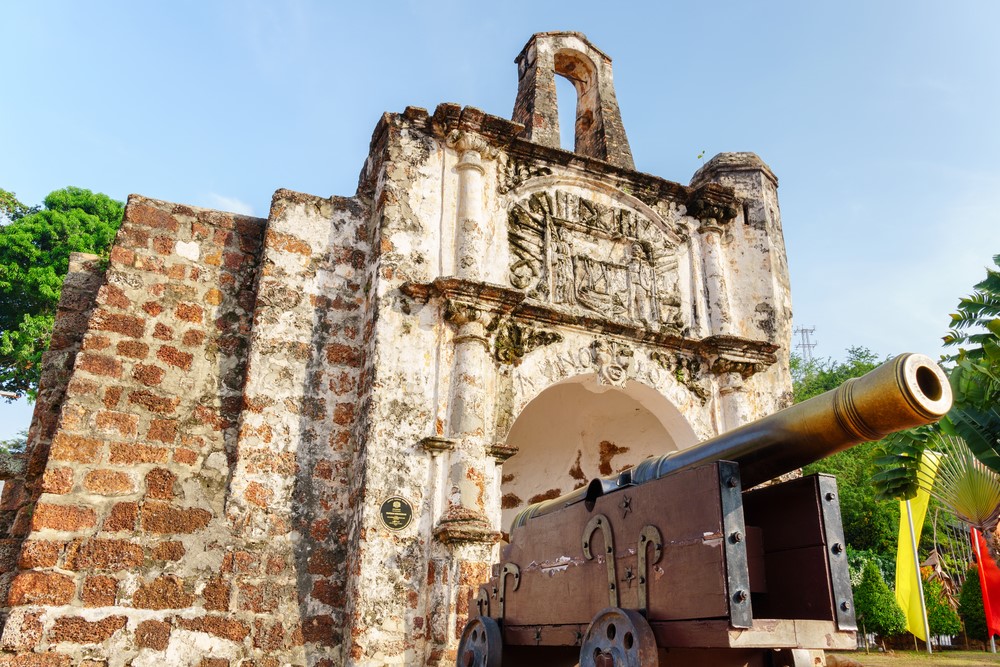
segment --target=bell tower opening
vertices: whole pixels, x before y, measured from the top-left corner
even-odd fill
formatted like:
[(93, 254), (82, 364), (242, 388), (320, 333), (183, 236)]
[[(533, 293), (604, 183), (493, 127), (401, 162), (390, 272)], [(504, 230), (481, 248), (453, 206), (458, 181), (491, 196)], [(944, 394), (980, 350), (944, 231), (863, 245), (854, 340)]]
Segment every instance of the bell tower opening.
[(576, 130), (575, 126), (578, 101), (578, 93), (573, 81), (563, 76), (556, 76), (555, 81), (556, 94), (558, 109), (560, 147), (564, 150), (575, 151), (576, 139)]
[[(600, 156), (599, 135), (600, 114), (596, 68), (592, 61), (580, 52), (569, 49), (563, 49), (554, 53), (554, 68), (557, 90), (561, 88), (560, 80), (567, 81), (572, 84), (573, 92), (572, 98), (574, 102), (572, 108), (564, 102), (571, 96), (562, 97), (564, 103), (559, 110), (560, 124), (566, 118), (570, 118), (573, 135), (572, 151), (583, 155)], [(561, 136), (564, 148), (566, 145), (566, 130), (562, 129)]]

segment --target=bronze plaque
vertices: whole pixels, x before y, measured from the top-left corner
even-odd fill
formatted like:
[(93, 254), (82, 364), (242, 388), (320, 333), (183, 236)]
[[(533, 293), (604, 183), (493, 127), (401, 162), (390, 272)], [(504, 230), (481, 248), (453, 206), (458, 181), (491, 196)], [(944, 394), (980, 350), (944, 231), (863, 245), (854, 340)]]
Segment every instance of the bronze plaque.
[(390, 497), (381, 504), (380, 513), (383, 522), (390, 530), (401, 530), (407, 527), (410, 523), (412, 519), (413, 513), (411, 504), (406, 500), (400, 497)]

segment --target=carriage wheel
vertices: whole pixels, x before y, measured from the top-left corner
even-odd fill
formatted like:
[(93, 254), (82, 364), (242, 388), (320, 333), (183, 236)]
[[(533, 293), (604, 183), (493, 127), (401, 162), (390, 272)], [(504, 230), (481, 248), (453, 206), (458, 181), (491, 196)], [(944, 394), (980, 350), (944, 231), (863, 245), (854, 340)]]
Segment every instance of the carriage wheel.
[(589, 626), (582, 643), (579, 663), (580, 667), (658, 667), (658, 653), (654, 635), (646, 619), (637, 611), (611, 607), (598, 613)]
[(500, 667), (502, 656), (502, 636), (498, 623), (490, 617), (480, 616), (470, 620), (466, 626), (458, 646), (457, 667)]

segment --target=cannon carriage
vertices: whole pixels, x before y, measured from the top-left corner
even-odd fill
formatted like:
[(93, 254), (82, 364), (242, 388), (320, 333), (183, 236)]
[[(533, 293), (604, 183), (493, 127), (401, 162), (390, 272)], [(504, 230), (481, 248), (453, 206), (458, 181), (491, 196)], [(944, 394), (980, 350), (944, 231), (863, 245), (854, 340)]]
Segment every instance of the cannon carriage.
[(854, 649), (857, 631), (835, 478), (823, 474), (760, 485), (858, 443), (942, 418), (951, 405), (951, 392), (944, 373), (926, 356), (907, 353), (832, 391), (687, 449), (654, 457), (614, 477), (600, 478), (570, 494), (527, 507), (516, 517), (491, 579), (479, 588), (458, 649), (457, 662), (460, 666), (572, 665), (608, 667), (682, 665), (767, 667), (823, 664), (823, 650)]

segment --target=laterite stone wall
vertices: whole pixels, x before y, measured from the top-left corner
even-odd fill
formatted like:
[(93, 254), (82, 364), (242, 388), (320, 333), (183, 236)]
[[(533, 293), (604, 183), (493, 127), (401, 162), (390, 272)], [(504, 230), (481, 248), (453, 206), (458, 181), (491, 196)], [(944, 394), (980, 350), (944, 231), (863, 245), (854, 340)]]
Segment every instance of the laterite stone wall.
[[(360, 353), (351, 346), (361, 335), (349, 278), (341, 282), (311, 255), (310, 241), (328, 250), (330, 227), (282, 231), (304, 221), (281, 215), (283, 208), (308, 207), (292, 193), (278, 192), (276, 224), (265, 233), (265, 220), (191, 208), (132, 196), (104, 278), (92, 272), (82, 282), (100, 288), (88, 323), (85, 296), (69, 281), (58, 327), (86, 330), (64, 398), (50, 397), (69, 374), (46, 375), (32, 433), (39, 478), (35, 495), (12, 484), (4, 500), (8, 515), (21, 500), (7, 543), (18, 556), (6, 564), (10, 585), (0, 664), (34, 665), (257, 664), (318, 663), (338, 642), (334, 617), (343, 610), (345, 520), (330, 515), (347, 502), (329, 489), (342, 487), (349, 473), (340, 452), (349, 445)], [(362, 263), (353, 228), (335, 261), (352, 272)], [(286, 429), (286, 421), (303, 427), (311, 420), (323, 421), (323, 429), (298, 442)], [(303, 371), (288, 387), (295, 396), (279, 397), (273, 372), (285, 378), (290, 368)], [(303, 318), (286, 337), (274, 328), (297, 304)], [(331, 361), (322, 377), (314, 372), (318, 358)], [(294, 482), (303, 465), (312, 473), (301, 485)], [(275, 495), (295, 493), (297, 502), (278, 503)], [(310, 536), (310, 548), (302, 549), (297, 528)], [(43, 434), (55, 430), (46, 460)], [(302, 446), (274, 449), (273, 438)], [(333, 215), (329, 201), (319, 215)], [(49, 421), (61, 408), (57, 428)]]

